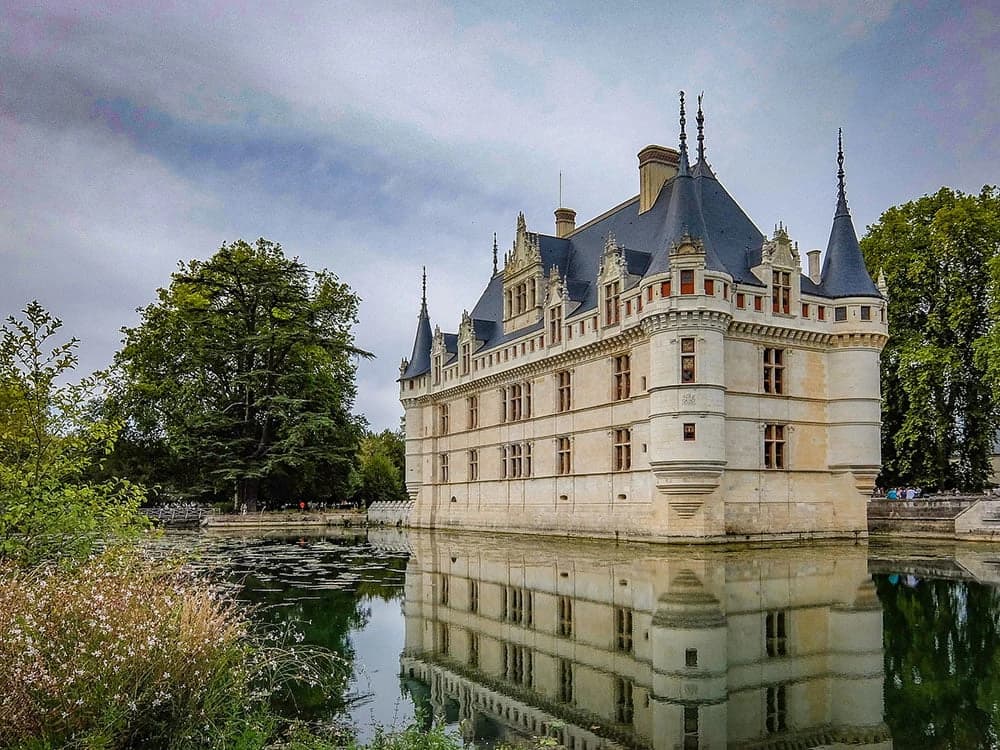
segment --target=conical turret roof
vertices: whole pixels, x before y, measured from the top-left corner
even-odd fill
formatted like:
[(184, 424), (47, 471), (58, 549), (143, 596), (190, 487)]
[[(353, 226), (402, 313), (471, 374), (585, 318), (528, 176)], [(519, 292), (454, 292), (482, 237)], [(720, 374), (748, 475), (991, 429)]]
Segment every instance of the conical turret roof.
[(432, 334), (427, 306), (426, 293), (426, 270), (424, 270), (423, 278), (422, 301), (418, 320), (413, 349), (408, 365), (400, 379), (407, 379), (416, 377), (430, 371), (431, 367), (431, 361), (430, 356), (432, 340)]

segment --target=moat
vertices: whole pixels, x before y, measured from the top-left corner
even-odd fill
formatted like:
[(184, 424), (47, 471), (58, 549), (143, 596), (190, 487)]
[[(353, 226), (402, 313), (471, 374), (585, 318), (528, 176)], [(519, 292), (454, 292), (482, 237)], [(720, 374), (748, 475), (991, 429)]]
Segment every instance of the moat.
[(197, 554), (196, 563), (231, 581), (241, 599), (258, 605), (257, 617), (276, 623), (296, 619), (307, 641), (342, 653), (350, 666), (345, 713), (365, 738), (375, 725), (402, 727), (417, 715), (439, 716), (479, 747), (545, 735), (574, 750), (605, 748), (814, 748), (844, 745), (869, 748), (995, 748), (1000, 728), (1000, 546), (951, 544), (931, 545), (826, 543), (776, 548), (702, 548), (382, 529), (346, 531), (323, 535), (272, 537), (170, 532), (160, 544)]

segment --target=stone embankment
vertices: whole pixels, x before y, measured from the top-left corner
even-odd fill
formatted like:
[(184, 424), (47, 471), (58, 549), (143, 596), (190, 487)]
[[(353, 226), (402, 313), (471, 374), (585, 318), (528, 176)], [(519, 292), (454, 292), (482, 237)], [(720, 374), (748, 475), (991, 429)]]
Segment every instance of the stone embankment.
[(351, 510), (334, 510), (317, 512), (290, 510), (291, 511), (264, 512), (240, 514), (219, 514), (207, 516), (202, 524), (205, 528), (232, 529), (272, 529), (340, 526), (360, 526), (365, 524), (365, 516), (363, 511)]
[(935, 496), (909, 501), (871, 500), (868, 505), (868, 523), (870, 535), (881, 535), (914, 538), (932, 538), (978, 540), (1000, 540), (1000, 497), (977, 495), (973, 496)]
[(409, 522), (409, 517), (413, 507), (413, 501), (403, 501), (399, 502), (375, 502), (370, 505), (367, 512), (368, 525), (380, 525), (407, 526)]

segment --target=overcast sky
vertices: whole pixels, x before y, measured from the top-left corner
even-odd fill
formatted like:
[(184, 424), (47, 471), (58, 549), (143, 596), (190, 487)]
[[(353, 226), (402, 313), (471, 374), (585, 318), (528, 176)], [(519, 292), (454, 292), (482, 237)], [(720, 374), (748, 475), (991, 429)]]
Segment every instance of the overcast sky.
[(836, 128), (844, 127), (848, 197), (859, 234), (887, 208), (946, 185), (971, 192), (1000, 178), (1000, 4), (858, 2), (726, 3), (658, 2), (649, 4), (364, 2), (48, 2), (0, 0), (0, 311), (5, 317), (36, 298), (82, 340), (81, 363), (87, 371), (107, 365), (120, 343), (119, 327), (136, 323), (135, 308), (151, 302), (180, 259), (207, 258), (224, 242), (267, 236), (314, 268), (330, 268), (363, 297), (357, 342), (378, 357), (360, 365), (357, 409), (377, 428), (398, 426), (397, 364), (410, 353), (419, 302), (421, 265), (427, 264), (431, 323), (455, 332), (463, 309), (471, 309), (490, 274), (493, 231), (505, 250), (513, 240), (517, 211), (524, 210), (530, 230), (552, 233), (561, 170), (564, 204), (577, 210), (579, 224), (638, 193), (637, 152), (647, 144), (677, 145), (677, 91), (705, 92), (707, 153), (717, 175), (764, 233), (782, 220), (802, 249), (825, 248), (835, 204)]

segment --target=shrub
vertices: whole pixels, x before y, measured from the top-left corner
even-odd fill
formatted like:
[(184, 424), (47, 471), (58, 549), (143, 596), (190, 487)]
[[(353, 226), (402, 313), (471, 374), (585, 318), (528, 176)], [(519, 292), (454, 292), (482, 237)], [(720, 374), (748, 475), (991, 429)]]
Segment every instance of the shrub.
[(9, 565), (0, 567), (0, 747), (175, 748), (233, 747), (260, 748), (286, 729), (286, 723), (272, 709), (272, 700), (286, 700), (297, 683), (322, 686), (331, 691), (340, 688), (347, 674), (333, 654), (263, 639), (239, 605), (198, 578), (132, 558), (106, 555), (89, 560), (71, 570), (52, 565), (28, 571)]

